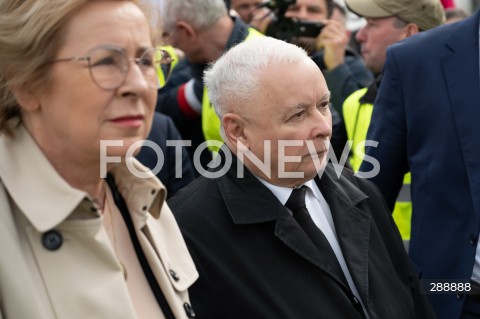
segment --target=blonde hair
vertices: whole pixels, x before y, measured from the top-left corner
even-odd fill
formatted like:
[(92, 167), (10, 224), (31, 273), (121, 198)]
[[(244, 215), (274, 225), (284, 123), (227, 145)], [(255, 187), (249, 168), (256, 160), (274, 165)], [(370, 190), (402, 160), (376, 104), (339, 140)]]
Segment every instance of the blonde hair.
[[(49, 78), (51, 64), (48, 62), (54, 59), (64, 40), (65, 32), (65, 26), (71, 16), (88, 2), (96, 0), (56, 0), (52, 1), (44, 0), (1, 0), (0, 5), (0, 132), (11, 135), (7, 122), (13, 118), (18, 118), (21, 122), (20, 106), (13, 93), (11, 88), (26, 88), (33, 93), (38, 92), (49, 85), (51, 79)], [(115, 0), (119, 1), (130, 1), (141, 7), (140, 0)], [(144, 13), (150, 12), (143, 9)], [(151, 39), (155, 39), (153, 33)]]

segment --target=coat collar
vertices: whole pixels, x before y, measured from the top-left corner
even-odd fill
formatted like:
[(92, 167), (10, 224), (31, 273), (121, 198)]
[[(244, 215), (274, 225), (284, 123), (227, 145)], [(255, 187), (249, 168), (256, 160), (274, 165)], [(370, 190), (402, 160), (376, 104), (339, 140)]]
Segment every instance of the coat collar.
[(446, 39), (445, 43), (451, 50), (456, 51), (460, 51), (469, 47), (475, 46), (478, 54), (479, 23), (480, 17), (480, 10), (477, 10), (477, 12), (469, 17), (461, 21), (456, 24), (449, 26), (444, 26), (444, 28), (452, 27), (452, 32), (450, 36)]
[[(480, 198), (478, 195), (480, 191), (477, 175), (480, 168), (480, 159), (477, 140), (480, 133), (480, 128), (475, 121), (471, 120), (480, 117), (480, 112), (477, 106), (480, 99), (480, 86), (479, 43), (479, 31), (480, 10), (470, 17), (451, 26), (451, 35), (445, 40), (446, 52), (441, 58), (449, 105), (450, 105), (460, 147), (464, 155), (461, 160), (463, 159), (470, 186), (471, 195), (476, 213), (477, 222), (480, 221)], [(450, 26), (444, 26), (445, 29)]]
[[(270, 221), (277, 219), (279, 211), (285, 209), (276, 196), (247, 169), (244, 169), (244, 178), (237, 178), (237, 169), (238, 165), (243, 165), (234, 155), (232, 164), (226, 175), (216, 180), (229, 212), (235, 224), (252, 224)], [(326, 195), (331, 194), (331, 198), (340, 197), (342, 205), (354, 206), (364, 199), (369, 198), (363, 192), (346, 179), (337, 177), (336, 172), (330, 162), (323, 173), (315, 178), (315, 181), (330, 205)], [(248, 202), (244, 198), (249, 198)], [(252, 202), (256, 203), (253, 207)]]
[[(14, 129), (14, 138), (1, 134), (0, 139), (0, 179), (14, 202), (38, 231), (44, 232), (55, 227), (66, 219), (81, 205), (83, 211), (92, 212), (93, 204), (91, 197), (85, 192), (72, 187), (58, 174), (35, 142), (30, 134), (22, 124)], [(142, 209), (145, 205), (149, 209), (161, 204), (165, 196), (165, 187), (153, 177), (141, 180), (130, 173), (124, 164), (119, 164), (112, 171), (128, 206), (140, 214), (146, 215), (146, 211)], [(148, 170), (134, 159), (134, 167), (142, 172)], [(153, 217), (158, 218), (160, 209), (151, 209)], [(144, 215), (141, 219), (147, 219)]]
[[(243, 178), (237, 178), (237, 166), (242, 165), (234, 155), (232, 165), (226, 174), (216, 180), (225, 203), (234, 223), (238, 225), (261, 223), (271, 221), (276, 221), (274, 235), (293, 251), (319, 268), (335, 280), (344, 290), (349, 291), (347, 283), (338, 276), (338, 271), (333, 270), (331, 261), (323, 255), (306, 236), (288, 211), (271, 191), (264, 185), (249, 171), (245, 169)], [(339, 243), (357, 289), (365, 303), (369, 302), (368, 287), (369, 274), (368, 269), (368, 262), (371, 216), (369, 212), (363, 210), (361, 203), (369, 197), (352, 182), (343, 176), (339, 177), (330, 162), (321, 175), (316, 177), (315, 180), (331, 209)]]

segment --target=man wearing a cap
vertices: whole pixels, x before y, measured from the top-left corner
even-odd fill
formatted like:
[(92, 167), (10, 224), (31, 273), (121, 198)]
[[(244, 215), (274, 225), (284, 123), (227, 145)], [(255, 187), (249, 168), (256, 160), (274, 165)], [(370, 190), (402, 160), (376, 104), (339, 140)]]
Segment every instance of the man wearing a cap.
[[(480, 10), (471, 16), (457, 23), (441, 26), (392, 45), (387, 51), (382, 81), (375, 104), (367, 139), (380, 142), (376, 147), (366, 147), (366, 154), (377, 159), (381, 167), (377, 175), (372, 178), (384, 195), (388, 206), (392, 208), (406, 172), (410, 171), (412, 175), (412, 218), (409, 254), (426, 289), (427, 295), (439, 319), (480, 318), (480, 248), (478, 244), (480, 224), (480, 149), (479, 145), (480, 127), (480, 101), (479, 30)], [(409, 12), (400, 12), (405, 5), (394, 9), (405, 17), (413, 16), (429, 3), (420, 0), (418, 6)], [(371, 166), (365, 160), (360, 167), (361, 172), (371, 172)], [(370, 1), (382, 9), (386, 8), (383, 1)]]
[[(444, 17), (443, 9), (439, 0), (424, 0), (420, 1), (402, 0), (379, 0), (375, 1), (359, 0), (347, 0), (346, 3), (353, 12), (366, 19), (366, 25), (357, 32), (356, 39), (361, 44), (361, 52), (367, 68), (373, 72), (376, 78), (370, 85), (355, 92), (346, 99), (343, 108), (343, 115), (348, 138), (352, 142), (351, 149), (350, 164), (354, 171), (358, 171), (364, 155), (364, 145), (370, 123), (373, 106), (382, 77), (382, 71), (384, 67), (387, 47), (396, 42), (425, 30), (435, 27), (443, 23)], [(404, 178), (402, 189), (399, 193), (393, 212), (393, 216), (399, 229), (407, 249), (410, 236), (411, 207), (410, 184), (411, 177), (409, 173)]]

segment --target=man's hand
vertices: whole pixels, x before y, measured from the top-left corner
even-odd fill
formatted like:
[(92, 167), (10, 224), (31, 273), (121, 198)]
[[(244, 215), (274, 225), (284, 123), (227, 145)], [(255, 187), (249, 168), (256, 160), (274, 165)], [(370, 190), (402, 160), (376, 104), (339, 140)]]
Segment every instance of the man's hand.
[(324, 53), (324, 62), (327, 70), (333, 69), (339, 65), (344, 63), (345, 59), (345, 53), (349, 40), (345, 27), (341, 25), (338, 21), (334, 20), (324, 20), (325, 26), (321, 31), (319, 35), (316, 40), (316, 48), (318, 52), (323, 49)]

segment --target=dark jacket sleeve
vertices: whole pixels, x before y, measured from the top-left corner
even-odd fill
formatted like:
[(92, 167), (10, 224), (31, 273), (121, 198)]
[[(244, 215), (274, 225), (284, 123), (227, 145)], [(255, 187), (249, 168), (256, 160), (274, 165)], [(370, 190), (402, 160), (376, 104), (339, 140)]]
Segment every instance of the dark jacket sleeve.
[(194, 72), (192, 66), (188, 61), (184, 59), (177, 64), (173, 70), (171, 75), (165, 87), (159, 90), (156, 107), (156, 111), (167, 115), (172, 118), (172, 119), (177, 126), (181, 124), (187, 123), (198, 119), (193, 119), (184, 113), (182, 111), (179, 105), (179, 91), (181, 86), (187, 83), (190, 79), (195, 79), (196, 83), (196, 95), (201, 100), (203, 92), (202, 91), (203, 87), (201, 73), (199, 78), (195, 78), (195, 76), (199, 77), (198, 72)]

